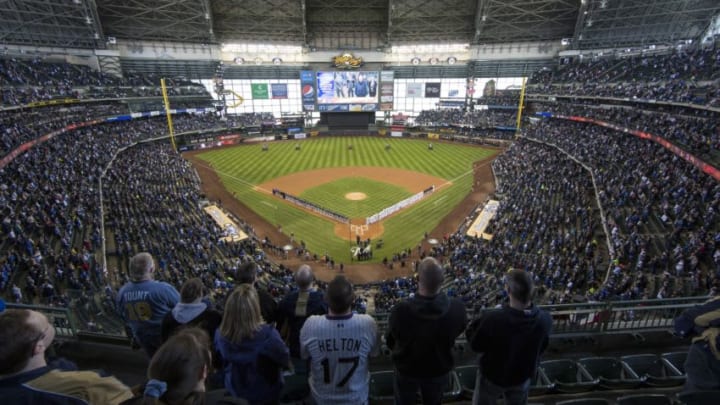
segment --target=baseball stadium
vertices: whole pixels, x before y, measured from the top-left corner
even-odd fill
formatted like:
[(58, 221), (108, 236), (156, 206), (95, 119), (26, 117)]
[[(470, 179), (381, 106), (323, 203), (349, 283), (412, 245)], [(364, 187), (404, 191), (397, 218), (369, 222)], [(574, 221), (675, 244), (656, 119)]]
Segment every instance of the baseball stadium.
[(26, 0), (0, 2), (0, 343), (0, 402), (4, 404), (520, 404), (571, 405), (720, 404), (720, 37), (720, 2), (709, 0), (372, 0), (361, 2), (322, 0)]

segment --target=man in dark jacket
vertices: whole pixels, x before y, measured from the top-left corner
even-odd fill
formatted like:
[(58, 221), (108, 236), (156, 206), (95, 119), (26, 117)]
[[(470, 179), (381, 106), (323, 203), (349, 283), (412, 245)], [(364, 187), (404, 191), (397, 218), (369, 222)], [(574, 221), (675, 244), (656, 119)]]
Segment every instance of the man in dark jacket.
[(703, 304), (687, 309), (675, 321), (675, 331), (680, 336), (693, 338), (689, 350), (688, 356), (684, 365), (687, 376), (684, 391), (688, 392), (720, 390), (720, 297), (714, 297)]
[(472, 323), (467, 334), (471, 343), (472, 350), (481, 354), (480, 363), (473, 399), (473, 405), (488, 404), (495, 404), (500, 396), (504, 396), (506, 405), (526, 404), (531, 380), (536, 371), (541, 356), (548, 344), (552, 323), (549, 313), (541, 310), (532, 304), (533, 281), (530, 274), (522, 270), (511, 270), (506, 275), (506, 290), (509, 296), (509, 304), (499, 309), (486, 312), (483, 316)]
[(392, 359), (396, 368), (395, 379), (395, 391), (396, 403), (400, 405), (415, 404), (418, 390), (422, 393), (423, 404), (440, 404), (449, 373), (455, 364), (451, 351), (457, 337), (464, 331), (467, 321), (466, 309), (463, 302), (457, 299), (451, 299), (440, 290), (444, 277), (444, 272), (439, 262), (433, 258), (424, 258), (418, 266), (418, 290), (415, 296), (394, 306), (389, 317), (386, 339), (387, 346), (392, 350)]
[(276, 321), (278, 304), (266, 289), (260, 288), (256, 285), (257, 266), (255, 262), (246, 262), (239, 267), (237, 273), (237, 282), (240, 284), (248, 284), (253, 285), (258, 295), (262, 315), (265, 322), (271, 325), (274, 325)]
[[(312, 315), (322, 315), (327, 314), (328, 310), (324, 297), (324, 293), (320, 290), (313, 289), (312, 286), (314, 279), (313, 273), (309, 265), (301, 265), (295, 274), (295, 279), (298, 289), (286, 295), (279, 303), (277, 318), (277, 326), (289, 347), (291, 357), (295, 360), (299, 360), (301, 356), (299, 338), (301, 329), (306, 319)], [(294, 361), (295, 368), (298, 373), (297, 367), (305, 363), (302, 361)]]

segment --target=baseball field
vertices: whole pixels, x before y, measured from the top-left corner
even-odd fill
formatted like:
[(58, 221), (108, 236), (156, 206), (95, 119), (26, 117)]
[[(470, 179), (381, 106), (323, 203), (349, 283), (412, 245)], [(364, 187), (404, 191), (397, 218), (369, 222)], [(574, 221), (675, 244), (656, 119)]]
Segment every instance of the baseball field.
[[(295, 242), (304, 241), (309, 250), (319, 255), (328, 254), (338, 262), (351, 262), (351, 250), (358, 236), (362, 239), (372, 238), (373, 259), (367, 262), (377, 262), (403, 249), (414, 248), (431, 231), (470, 193), (473, 186), (473, 164), (494, 155), (497, 151), (474, 146), (435, 142), (433, 150), (429, 150), (428, 141), (371, 137), (332, 137), (270, 143), (267, 152), (258, 143), (212, 150), (196, 154), (195, 163), (211, 167), (234, 198), (287, 235), (293, 235)], [(365, 218), (433, 186), (436, 190), (419, 201), (370, 226), (365, 225)], [(342, 223), (287, 201), (272, 190), (279, 190), (351, 219), (350, 224)], [(375, 249), (379, 238), (385, 243), (381, 249)]]

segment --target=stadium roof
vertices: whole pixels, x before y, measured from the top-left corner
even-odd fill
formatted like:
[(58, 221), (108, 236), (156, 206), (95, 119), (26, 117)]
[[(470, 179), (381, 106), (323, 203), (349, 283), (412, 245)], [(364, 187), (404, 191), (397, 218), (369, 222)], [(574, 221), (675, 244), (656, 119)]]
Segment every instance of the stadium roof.
[(269, 42), (303, 45), (319, 49), (374, 49), (401, 44), (444, 42), (487, 44), (527, 41), (571, 40), (571, 48), (582, 49), (672, 43), (678, 40), (698, 38), (720, 9), (718, 0), (375, 0), (354, 1), (342, 0), (12, 0), (0, 0), (0, 43), (87, 48), (103, 48), (108, 37), (132, 40), (167, 41), (198, 43)]

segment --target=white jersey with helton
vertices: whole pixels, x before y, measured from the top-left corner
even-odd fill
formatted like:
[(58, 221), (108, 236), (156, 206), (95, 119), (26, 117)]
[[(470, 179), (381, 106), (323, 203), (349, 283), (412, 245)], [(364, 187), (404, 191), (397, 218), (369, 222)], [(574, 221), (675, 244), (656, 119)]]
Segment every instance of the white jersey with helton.
[(377, 339), (377, 324), (371, 316), (360, 314), (351, 314), (344, 316), (335, 317), (328, 315), (312, 316), (307, 319), (302, 328), (300, 335), (301, 354), (303, 358), (311, 358), (309, 383), (313, 397), (320, 403), (347, 404), (363, 404), (367, 402), (369, 380), (368, 357), (377, 355), (379, 349)]

